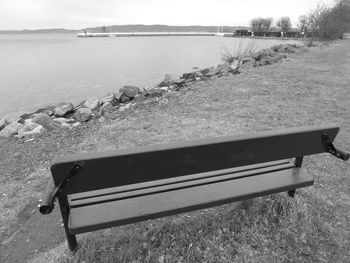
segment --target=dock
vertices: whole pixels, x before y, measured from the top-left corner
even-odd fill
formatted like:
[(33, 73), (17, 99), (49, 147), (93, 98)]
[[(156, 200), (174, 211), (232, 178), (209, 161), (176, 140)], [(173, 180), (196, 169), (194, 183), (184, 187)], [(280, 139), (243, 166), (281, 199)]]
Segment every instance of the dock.
[[(102, 33), (78, 33), (77, 37), (89, 38), (90, 37), (140, 37), (161, 36), (216, 36), (217, 34), (213, 32), (106, 32)], [(228, 33), (227, 32), (227, 36), (232, 36), (232, 34)]]

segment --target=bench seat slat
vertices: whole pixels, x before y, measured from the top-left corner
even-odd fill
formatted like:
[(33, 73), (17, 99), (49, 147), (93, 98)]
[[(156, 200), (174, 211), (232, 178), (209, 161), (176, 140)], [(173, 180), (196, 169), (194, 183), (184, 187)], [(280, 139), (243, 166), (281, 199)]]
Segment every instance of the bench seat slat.
[[(216, 176), (218, 171), (210, 171), (208, 172), (200, 173), (196, 174), (186, 175), (180, 177), (176, 177), (145, 182), (136, 184), (132, 184), (109, 188), (91, 191), (77, 193), (69, 195), (69, 199), (73, 201), (75, 200), (88, 198), (113, 194), (120, 192), (131, 191), (144, 188), (153, 187), (159, 185), (163, 185), (182, 182), (194, 180), (207, 177)], [(291, 163), (293, 161), (290, 159), (285, 159), (276, 161), (260, 163), (259, 164), (249, 165), (220, 170), (221, 173), (235, 173), (267, 167), (277, 166), (279, 165)]]
[(232, 172), (233, 169), (228, 169), (198, 174), (182, 177), (171, 183), (159, 182), (164, 180), (150, 182), (146, 188), (141, 184), (130, 185), (128, 190), (124, 190), (122, 191), (116, 187), (114, 192), (98, 196), (91, 196), (90, 198), (78, 199), (71, 197), (69, 203), (71, 207), (75, 207), (119, 200), (129, 198), (136, 197), (163, 192), (178, 190), (190, 187), (231, 180), (243, 177), (252, 176), (265, 173), (287, 169), (295, 167), (293, 162), (285, 161), (285, 163), (259, 168), (251, 169), (251, 166), (249, 169), (240, 171), (236, 168), (237, 172)]
[(70, 234), (75, 234), (137, 222), (159, 217), (166, 216), (227, 203), (289, 190), (312, 185), (314, 180), (312, 176), (304, 172), (299, 168), (293, 168), (284, 170), (226, 181), (209, 184), (149, 195), (142, 196), (104, 203), (78, 207), (70, 209), (68, 226)]

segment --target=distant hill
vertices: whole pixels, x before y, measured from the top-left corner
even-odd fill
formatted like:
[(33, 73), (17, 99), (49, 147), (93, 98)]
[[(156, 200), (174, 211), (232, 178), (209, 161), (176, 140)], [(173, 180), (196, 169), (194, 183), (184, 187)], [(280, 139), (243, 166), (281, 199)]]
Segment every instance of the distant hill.
[(30, 30), (26, 29), (22, 30), (0, 30), (0, 34), (39, 34), (58, 33), (77, 33), (82, 31), (80, 30), (72, 30), (61, 28), (57, 28), (53, 29), (40, 29)]
[[(20, 30), (0, 30), (0, 34), (22, 34), (59, 33), (76, 33), (85, 31), (93, 33), (104, 32), (217, 32), (218, 28), (217, 26), (179, 26), (157, 25), (140, 25), (118, 25), (106, 26), (94, 27), (78, 30), (74, 30), (66, 29), (62, 28), (48, 29), (26, 30), (28, 29)], [(224, 26), (222, 30), (220, 27), (220, 31), (228, 32), (232, 32), (236, 29), (249, 29), (246, 27), (234, 27)]]

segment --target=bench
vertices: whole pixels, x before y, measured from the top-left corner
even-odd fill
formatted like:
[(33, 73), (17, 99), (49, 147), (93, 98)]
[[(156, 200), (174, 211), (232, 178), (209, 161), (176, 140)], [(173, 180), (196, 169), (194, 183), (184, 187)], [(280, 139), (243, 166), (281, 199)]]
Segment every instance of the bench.
[(302, 128), (287, 129), (280, 131), (271, 131), (241, 136), (233, 136), (143, 147), (105, 152), (81, 154), (66, 156), (54, 162), (51, 167), (52, 177), (47, 186), (40, 209), (41, 214), (49, 214), (53, 210), (55, 199), (58, 198), (69, 248), (73, 252), (77, 247), (76, 234), (127, 224), (214, 206), (280, 192), (285, 192), (294, 197), (295, 189), (312, 185), (314, 181), (313, 176), (301, 170), (303, 156), (328, 152), (344, 160), (349, 159), (349, 154), (334, 148), (333, 142), (339, 130), (335, 124)]

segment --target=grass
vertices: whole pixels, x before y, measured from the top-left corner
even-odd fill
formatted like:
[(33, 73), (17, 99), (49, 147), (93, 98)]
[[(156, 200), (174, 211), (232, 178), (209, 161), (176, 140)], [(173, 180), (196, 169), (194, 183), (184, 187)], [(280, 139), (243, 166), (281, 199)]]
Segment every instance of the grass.
[[(16, 240), (0, 247), (0, 258), (6, 254), (13, 255), (12, 261), (4, 258), (3, 262), (22, 262), (31, 258), (33, 262), (230, 262), (349, 262), (350, 232), (350, 163), (341, 161), (327, 154), (305, 157), (303, 169), (315, 177), (315, 185), (297, 191), (297, 196), (293, 200), (283, 193), (232, 204), (90, 233), (77, 236), (81, 247), (74, 256), (70, 254), (64, 241), (63, 229), (56, 225), (60, 217), (58, 213), (46, 217), (28, 213), (28, 219), (17, 222), (9, 227), (9, 236), (19, 230)], [(31, 147), (14, 139), (3, 145), (5, 149), (2, 157), (7, 159), (2, 168), (7, 178), (2, 178), (2, 189), (10, 189), (8, 182), (13, 171), (15, 178), (24, 178), (16, 183), (22, 186), (13, 190), (12, 199), (0, 196), (1, 206), (14, 207), (10, 201), (19, 199), (16, 195), (26, 189), (30, 175), (19, 177), (31, 162), (36, 163), (38, 169), (48, 166), (37, 161), (46, 155), (46, 144), (54, 150), (49, 155), (63, 154), (56, 142), (65, 145), (65, 151), (81, 152), (116, 149), (188, 140), (291, 127), (304, 126), (328, 122), (337, 123), (341, 129), (335, 145), (350, 152), (350, 115), (348, 111), (350, 98), (348, 90), (350, 82), (349, 40), (329, 45), (312, 49), (308, 52), (290, 57), (283, 62), (263, 67), (248, 69), (237, 75), (191, 84), (184, 89), (138, 105), (121, 113), (111, 114), (98, 126), (99, 122), (88, 124), (76, 138), (65, 133), (61, 139), (53, 137), (42, 138)], [(43, 189), (43, 180), (30, 184), (36, 192), (26, 197), (22, 203), (35, 201)], [(13, 162), (7, 153), (20, 149), (27, 163)], [(28, 207), (28, 211), (35, 209), (36, 205)], [(40, 220), (39, 228), (34, 220)], [(46, 179), (50, 172), (44, 171)], [(51, 235), (44, 236), (51, 229)], [(61, 235), (54, 243), (54, 237)]]
[(235, 61), (239, 61), (244, 58), (255, 52), (257, 49), (257, 43), (255, 40), (251, 39), (247, 40), (242, 38), (236, 41), (235, 40), (232, 50), (227, 49), (229, 48), (223, 47), (221, 50), (221, 59), (225, 62), (227, 62), (231, 64)]

